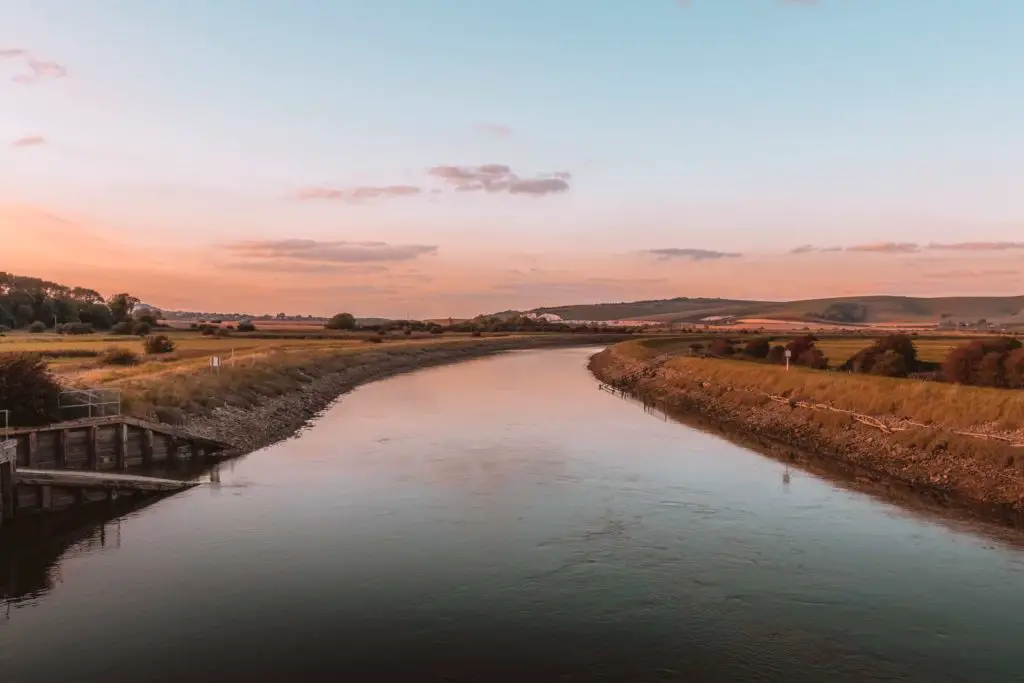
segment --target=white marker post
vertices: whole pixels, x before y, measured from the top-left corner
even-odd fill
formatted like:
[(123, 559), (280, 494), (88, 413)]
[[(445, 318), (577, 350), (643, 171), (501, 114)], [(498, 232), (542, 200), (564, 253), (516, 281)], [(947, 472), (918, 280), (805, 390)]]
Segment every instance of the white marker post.
[(786, 367), (786, 371), (788, 372), (790, 365), (790, 360), (792, 355), (792, 351), (790, 349), (786, 349), (785, 351)]
[(219, 374), (220, 366), (221, 364), (219, 356), (212, 356), (211, 359), (211, 367), (216, 374)]

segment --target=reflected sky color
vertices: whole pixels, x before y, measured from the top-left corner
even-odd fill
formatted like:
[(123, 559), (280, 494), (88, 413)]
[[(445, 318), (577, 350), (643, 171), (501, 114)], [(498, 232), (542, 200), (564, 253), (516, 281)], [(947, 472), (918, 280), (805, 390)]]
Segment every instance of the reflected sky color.
[(367, 385), (342, 399), (302, 436), (223, 465), (218, 481), (147, 506), (92, 533), (70, 534), (65, 551), (46, 544), (0, 545), (0, 588), (16, 594), (0, 612), (0, 656), (6, 679), (26, 683), (60, 680), (69, 670), (82, 683), (113, 680), (124, 670), (146, 670), (154, 682), (328, 680), (343, 671), (367, 681), (556, 681), (576, 679), (618, 681), (844, 681), (1020, 681), (1019, 634), (1024, 627), (1024, 594), (1018, 589), (1024, 558), (1019, 547), (975, 530), (904, 510), (794, 468), (784, 484), (782, 464), (708, 434), (652, 415), (599, 389), (584, 366), (591, 349), (515, 353), (410, 374)]
[(331, 314), (342, 304), (360, 315), (461, 316), (513, 307), (674, 296), (785, 298), (871, 293), (928, 295), (1018, 294), (1024, 287), (1020, 258), (1024, 253), (1024, 139), (1015, 131), (1024, 109), (1017, 77), (1024, 67), (1018, 27), (1024, 24), (1024, 5), (1001, 0), (876, 2), (763, 0), (624, 3), (617, 0), (490, 2), (202, 0), (108, 3), (101, 0), (9, 0), (0, 7), (0, 234), (4, 269), (112, 291), (125, 288), (164, 307)]

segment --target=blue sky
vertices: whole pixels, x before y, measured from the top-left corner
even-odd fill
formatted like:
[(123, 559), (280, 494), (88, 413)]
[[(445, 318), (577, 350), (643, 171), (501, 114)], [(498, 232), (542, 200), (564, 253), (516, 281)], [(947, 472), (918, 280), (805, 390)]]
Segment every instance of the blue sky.
[[(116, 239), (123, 233), (141, 248), (216, 250), (244, 240), (376, 241), (437, 246), (427, 268), (440, 295), (479, 277), (474, 268), (512, 272), (525, 261), (557, 261), (526, 295), (541, 297), (553, 271), (582, 298), (686, 294), (693, 285), (672, 269), (661, 283), (629, 284), (666, 266), (637, 259), (644, 250), (670, 248), (745, 255), (727, 264), (737, 270), (750, 253), (756, 265), (803, 244), (847, 246), (878, 242), (1007, 243), (1024, 239), (1024, 87), (1024, 3), (1013, 0), (690, 0), (589, 0), (379, 0), (316, 2), (309, 0), (7, 0), (0, 9), (0, 48), (66, 67), (68, 75), (15, 84), (24, 55), (0, 58), (0, 135), (12, 142), (38, 136), (40, 144), (0, 147), (0, 201), (74, 219)], [(425, 172), (436, 166), (502, 164), (521, 177), (571, 173), (566, 190), (548, 193), (450, 192), (452, 185)], [(295, 200), (305, 188), (395, 187), (424, 187), (421, 195), (363, 202)], [(884, 273), (893, 288), (929, 292), (919, 281), (899, 280), (900, 264), (892, 258), (850, 267), (843, 291), (857, 287), (856, 272)], [(718, 258), (684, 259), (683, 269), (718, 285), (732, 278)], [(981, 259), (1007, 259), (1014, 248), (966, 249), (970, 272), (985, 272)], [(374, 285), (367, 276), (338, 268), (338, 286)], [(289, 263), (283, 289), (307, 290), (296, 263)], [(1019, 292), (1024, 282), (1004, 273), (991, 293)], [(551, 302), (506, 301), (507, 283), (495, 281), (494, 306)], [(453, 307), (490, 305), (485, 288), (467, 302), (453, 295)], [(622, 284), (586, 287), (586, 280), (613, 271)], [(778, 298), (791, 294), (762, 280), (757, 290)]]

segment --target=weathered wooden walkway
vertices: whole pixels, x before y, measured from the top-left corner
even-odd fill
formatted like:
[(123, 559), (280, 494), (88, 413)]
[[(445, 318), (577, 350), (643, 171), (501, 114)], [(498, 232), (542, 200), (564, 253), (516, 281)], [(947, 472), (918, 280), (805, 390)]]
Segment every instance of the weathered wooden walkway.
[(55, 511), (88, 503), (118, 499), (123, 496), (165, 494), (194, 486), (191, 482), (125, 474), (127, 468), (151, 466), (155, 464), (220, 459), (233, 454), (228, 444), (192, 434), (180, 428), (124, 416), (112, 416), (57, 423), (41, 427), (10, 429), (0, 444), (0, 523), (20, 515)]

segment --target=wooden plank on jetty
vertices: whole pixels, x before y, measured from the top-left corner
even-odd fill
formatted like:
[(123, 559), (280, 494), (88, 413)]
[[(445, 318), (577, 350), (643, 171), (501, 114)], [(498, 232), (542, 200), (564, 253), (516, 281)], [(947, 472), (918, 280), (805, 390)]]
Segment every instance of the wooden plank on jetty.
[(198, 485), (195, 481), (185, 481), (153, 477), (79, 470), (43, 470), (20, 468), (15, 471), (16, 484), (72, 488), (92, 488), (129, 491), (160, 491), (165, 492), (178, 491)]

